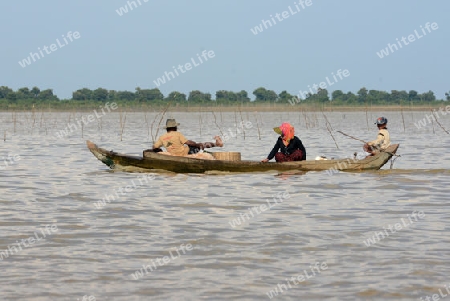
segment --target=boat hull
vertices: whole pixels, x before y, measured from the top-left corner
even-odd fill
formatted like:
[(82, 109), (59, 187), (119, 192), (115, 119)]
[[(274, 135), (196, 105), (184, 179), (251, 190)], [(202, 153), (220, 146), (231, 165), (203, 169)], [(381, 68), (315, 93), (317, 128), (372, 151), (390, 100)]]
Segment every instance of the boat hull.
[(246, 173), (253, 172), (282, 171), (321, 171), (325, 170), (336, 171), (351, 171), (374, 170), (380, 169), (396, 152), (399, 146), (398, 144), (392, 145), (385, 151), (373, 156), (360, 160), (353, 159), (327, 160), (311, 160), (279, 163), (273, 162), (264, 163), (257, 161), (236, 161), (208, 160), (193, 158), (164, 155), (151, 152), (145, 152), (143, 156), (132, 156), (109, 151), (99, 147), (92, 142), (87, 141), (87, 146), (94, 156), (112, 169), (125, 169), (129, 167), (134, 167), (147, 170), (164, 170), (179, 173), (203, 173), (212, 171), (227, 172), (242, 172)]

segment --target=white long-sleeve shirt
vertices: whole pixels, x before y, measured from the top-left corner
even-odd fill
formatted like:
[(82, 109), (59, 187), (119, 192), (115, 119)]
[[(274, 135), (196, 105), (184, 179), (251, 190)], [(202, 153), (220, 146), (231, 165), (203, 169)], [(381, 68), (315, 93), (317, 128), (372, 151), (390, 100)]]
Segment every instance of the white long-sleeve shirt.
[(377, 139), (370, 142), (367, 144), (374, 146), (378, 149), (380, 150), (384, 150), (388, 147), (390, 146), (390, 137), (389, 133), (387, 129), (380, 129), (378, 135), (377, 134)]

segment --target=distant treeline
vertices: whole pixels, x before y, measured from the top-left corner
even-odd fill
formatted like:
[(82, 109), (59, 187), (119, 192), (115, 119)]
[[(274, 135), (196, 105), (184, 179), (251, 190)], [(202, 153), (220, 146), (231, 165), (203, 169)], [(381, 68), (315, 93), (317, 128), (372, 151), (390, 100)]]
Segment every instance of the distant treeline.
[(436, 101), (450, 101), (450, 92), (445, 93), (446, 99), (438, 100), (432, 91), (420, 94), (415, 90), (405, 91), (394, 90), (390, 92), (362, 88), (355, 94), (351, 92), (344, 93), (340, 90), (335, 90), (331, 94), (325, 89), (317, 89), (315, 93), (307, 93), (304, 100), (285, 91), (278, 94), (272, 90), (268, 90), (262, 87), (253, 90), (254, 99), (250, 99), (247, 92), (243, 90), (237, 92), (222, 90), (216, 92), (213, 100), (211, 93), (206, 93), (196, 90), (191, 91), (188, 95), (175, 91), (164, 96), (159, 89), (142, 89), (137, 87), (134, 92), (110, 90), (99, 88), (93, 90), (85, 88), (74, 91), (71, 99), (60, 99), (54, 94), (52, 89), (41, 90), (37, 87), (30, 88), (24, 87), (15, 91), (8, 87), (0, 86), (0, 105), (4, 107), (19, 105), (38, 104), (42, 102), (49, 103), (87, 103), (94, 104), (100, 102), (115, 101), (126, 104), (147, 103), (161, 103), (165, 102), (203, 104), (221, 103), (226, 104), (236, 104), (253, 102), (262, 103), (298, 104), (303, 103), (330, 103), (338, 105), (387, 105), (418, 104), (429, 104)]

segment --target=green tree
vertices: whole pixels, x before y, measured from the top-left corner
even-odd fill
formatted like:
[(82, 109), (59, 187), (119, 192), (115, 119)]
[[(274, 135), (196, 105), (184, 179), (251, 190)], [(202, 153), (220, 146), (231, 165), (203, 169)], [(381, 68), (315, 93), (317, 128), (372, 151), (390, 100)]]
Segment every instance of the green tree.
[(147, 99), (151, 101), (160, 100), (164, 100), (164, 96), (162, 92), (157, 88), (152, 88), (154, 89), (147, 90)]
[(8, 87), (6, 86), (1, 86), (0, 89), (0, 98), (7, 98), (7, 96), (9, 93), (13, 93), (14, 91)]
[(315, 102), (324, 103), (329, 101), (329, 98), (327, 89), (323, 89), (319, 88), (315, 94), (308, 93), (307, 96), (307, 98), (305, 100), (309, 102)]
[(58, 98), (53, 94), (53, 90), (51, 89), (47, 89), (42, 91), (41, 91), (38, 98), (40, 100), (58, 100)]
[(216, 101), (223, 101), (234, 102), (238, 101), (238, 94), (232, 91), (221, 90), (216, 92)]
[(92, 100), (93, 98), (93, 91), (87, 88), (83, 88), (73, 92), (72, 99), (75, 100)]
[(40, 90), (39, 88), (35, 86), (35, 87), (32, 88), (30, 92), (31, 94), (34, 99), (38, 98), (39, 94), (40, 94)]
[(319, 102), (323, 103), (328, 102), (330, 101), (329, 97), (329, 93), (328, 93), (327, 89), (323, 89), (319, 88), (317, 92), (318, 100)]
[(345, 94), (341, 91), (343, 90), (336, 90), (332, 92), (332, 101), (338, 103), (344, 103), (346, 99)]
[(281, 103), (289, 103), (289, 101), (294, 101), (294, 105), (296, 103), (295, 101), (295, 97), (289, 93), (285, 90), (283, 90), (278, 96), (278, 101)]
[(117, 100), (117, 91), (115, 90), (109, 90), (108, 93), (108, 100), (112, 101)]
[(391, 94), (390, 99), (391, 103), (400, 104), (403, 102), (401, 101), (407, 101), (409, 97), (407, 92), (403, 90), (401, 91), (395, 90), (391, 90)]
[(361, 104), (366, 102), (367, 100), (368, 94), (368, 90), (364, 87), (362, 88), (357, 92), (358, 98), (358, 103), (360, 103)]
[(209, 93), (204, 93), (198, 90), (194, 90), (189, 93), (188, 100), (190, 102), (210, 102), (211, 100), (211, 94)]
[(425, 93), (420, 94), (419, 96), (422, 101), (427, 102), (432, 102), (436, 100), (436, 98), (434, 94), (434, 92), (432, 92), (431, 90)]
[(243, 90), (239, 91), (241, 92), (236, 93), (237, 97), (237, 100), (241, 102), (248, 102), (250, 101), (250, 97), (249, 99), (247, 91)]
[(186, 94), (178, 92), (179, 91), (174, 91), (170, 93), (169, 94), (166, 99), (168, 101), (178, 102), (181, 103), (185, 102), (187, 98), (186, 99)]
[(9, 92), (6, 96), (6, 100), (7, 99), (9, 103), (16, 103), (17, 101), (17, 97), (16, 93), (12, 91), (13, 92)]
[(100, 88), (95, 89), (92, 93), (92, 99), (96, 101), (100, 101), (105, 102), (108, 98), (108, 90), (98, 87)]
[(358, 96), (353, 93), (349, 91), (349, 92), (346, 93), (345, 97), (345, 101), (350, 104), (357, 103), (358, 101)]
[(414, 90), (410, 90), (408, 94), (408, 100), (414, 102), (414, 101), (416, 102), (420, 100), (420, 98), (418, 96), (418, 92)]
[(218, 92), (217, 90), (215, 97), (216, 101), (235, 102), (246, 102), (250, 101), (250, 98), (248, 97), (248, 93), (244, 90), (239, 91), (241, 92), (236, 92), (223, 90), (219, 90)]
[(389, 93), (385, 91), (379, 91), (379, 102), (387, 104), (389, 104), (391, 100), (391, 96), (390, 93)]
[(117, 98), (118, 100), (127, 101), (131, 101), (135, 100), (136, 95), (135, 94), (135, 93), (128, 91), (118, 91), (117, 94)]
[(22, 87), (24, 88), (19, 88), (17, 92), (16, 93), (17, 99), (27, 99), (32, 98), (31, 93), (28, 87)]
[(253, 95), (255, 95), (255, 101), (273, 101), (273, 102), (277, 101), (278, 97), (278, 95), (272, 90), (267, 90), (261, 86), (253, 91)]
[(445, 93), (446, 99), (448, 101), (450, 101), (450, 91)]
[(164, 96), (158, 88), (150, 89), (142, 89), (138, 87), (136, 89), (135, 95), (135, 99), (136, 99), (141, 102), (150, 101), (160, 100), (164, 100)]

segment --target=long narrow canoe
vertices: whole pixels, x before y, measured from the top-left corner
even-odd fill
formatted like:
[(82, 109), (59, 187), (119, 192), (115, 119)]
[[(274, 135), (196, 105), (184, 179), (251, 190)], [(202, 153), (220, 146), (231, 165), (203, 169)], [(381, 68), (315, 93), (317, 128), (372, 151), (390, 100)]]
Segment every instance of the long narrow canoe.
[(393, 144), (384, 151), (376, 155), (359, 160), (355, 159), (323, 160), (311, 160), (279, 163), (273, 162), (264, 163), (257, 161), (235, 161), (213, 160), (207, 160), (195, 158), (165, 155), (152, 152), (144, 152), (144, 156), (134, 156), (116, 153), (99, 147), (91, 141), (87, 141), (87, 146), (94, 156), (112, 169), (125, 169), (132, 167), (149, 170), (164, 170), (179, 173), (203, 173), (211, 171), (230, 172), (254, 172), (277, 171), (316, 171), (329, 170), (330, 172), (341, 171), (349, 171), (378, 170), (395, 154), (399, 146), (398, 144)]

